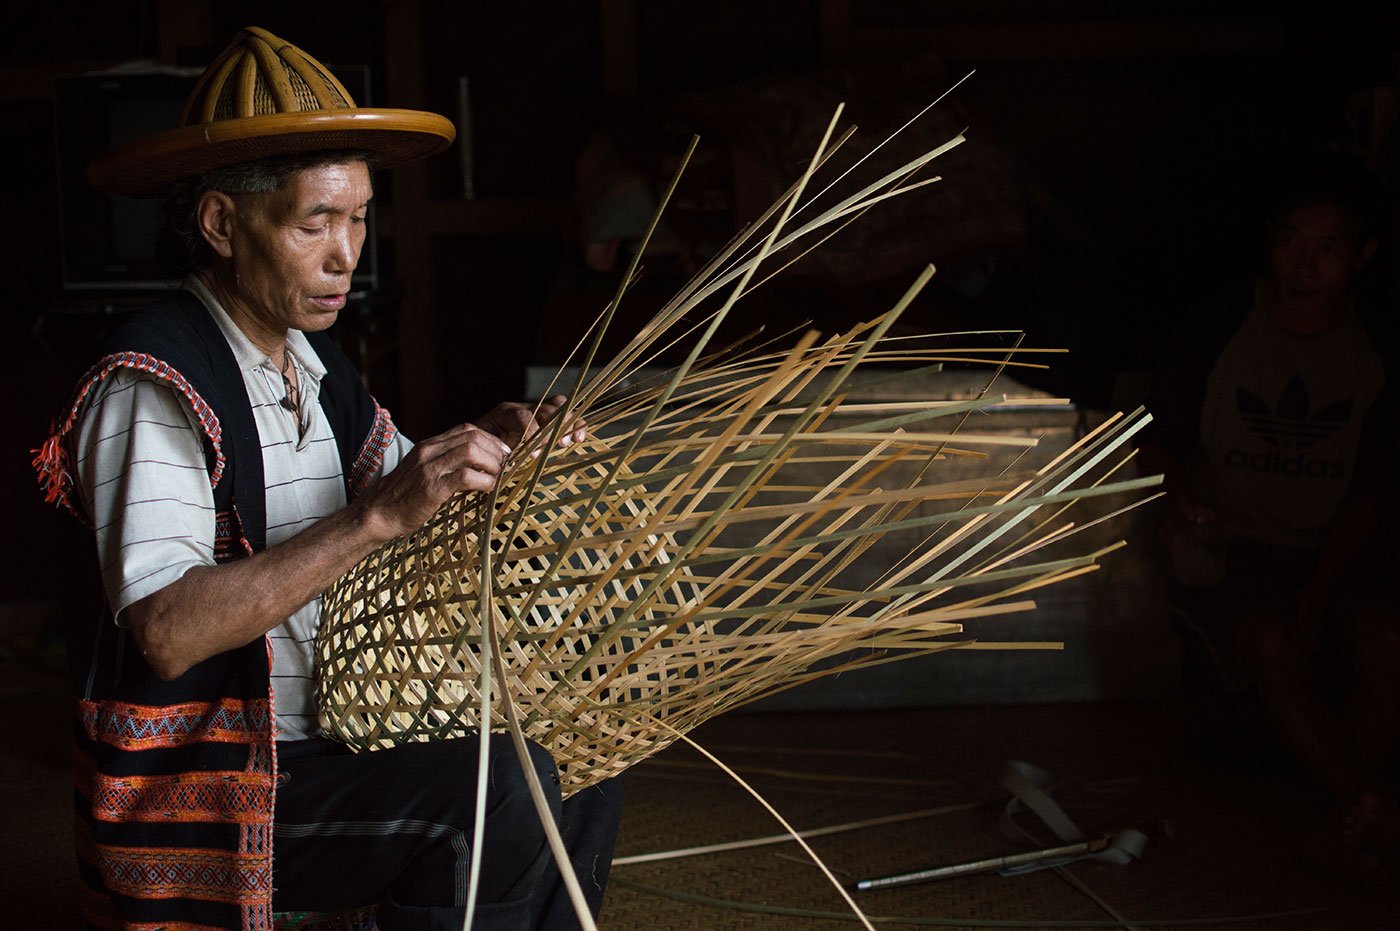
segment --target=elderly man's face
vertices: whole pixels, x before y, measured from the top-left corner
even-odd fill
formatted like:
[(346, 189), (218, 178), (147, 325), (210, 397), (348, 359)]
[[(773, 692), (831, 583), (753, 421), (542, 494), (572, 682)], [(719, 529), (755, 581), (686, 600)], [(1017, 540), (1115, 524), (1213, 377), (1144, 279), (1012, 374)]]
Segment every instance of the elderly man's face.
[(278, 332), (290, 329), (319, 332), (333, 324), (345, 301), (366, 235), (365, 216), (372, 193), (369, 171), (362, 161), (309, 168), (290, 177), (281, 190), (269, 194), (241, 195), (238, 199), (238, 217), (231, 245), (237, 295), (260, 326)]

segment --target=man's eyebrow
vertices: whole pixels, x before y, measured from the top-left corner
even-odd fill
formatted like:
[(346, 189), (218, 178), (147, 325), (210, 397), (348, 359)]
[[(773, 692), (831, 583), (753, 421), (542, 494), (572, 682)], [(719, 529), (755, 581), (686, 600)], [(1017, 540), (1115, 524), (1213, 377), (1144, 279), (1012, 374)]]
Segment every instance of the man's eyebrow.
[[(333, 205), (321, 203), (315, 203), (305, 212), (304, 216), (309, 217), (313, 217), (328, 214), (333, 214), (343, 212)], [(363, 203), (349, 212), (366, 209), (371, 201), (367, 200)]]

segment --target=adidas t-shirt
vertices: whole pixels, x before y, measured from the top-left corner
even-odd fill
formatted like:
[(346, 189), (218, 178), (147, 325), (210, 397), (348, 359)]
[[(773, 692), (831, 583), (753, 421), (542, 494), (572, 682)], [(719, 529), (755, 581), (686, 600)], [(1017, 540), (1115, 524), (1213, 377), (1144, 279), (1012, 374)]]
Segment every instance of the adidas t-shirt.
[(1237, 536), (1258, 541), (1315, 548), (1351, 484), (1361, 453), (1363, 424), (1385, 381), (1384, 367), (1365, 326), (1354, 311), (1326, 333), (1299, 337), (1277, 325), (1256, 303), (1218, 357), (1206, 382), (1199, 427), (1206, 468), (1206, 499), (1228, 520)]

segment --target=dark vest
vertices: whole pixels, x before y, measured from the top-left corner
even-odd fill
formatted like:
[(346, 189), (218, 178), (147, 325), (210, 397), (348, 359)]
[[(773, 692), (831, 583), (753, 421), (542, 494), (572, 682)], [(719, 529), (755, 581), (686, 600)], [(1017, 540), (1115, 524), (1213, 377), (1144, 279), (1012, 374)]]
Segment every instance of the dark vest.
[[(84, 912), (95, 928), (168, 923), (259, 931), (272, 927), (272, 821), (277, 772), (270, 685), (270, 648), (266, 637), (205, 660), (171, 682), (153, 675), (129, 636), (108, 617), (68, 638), (77, 708), (75, 770), (78, 869), (87, 889)], [(254, 417), (234, 354), (210, 313), (195, 295), (181, 290), (173, 298), (139, 313), (110, 336), (101, 359), (84, 377), (35, 461), (48, 495), (88, 523), (73, 493), (71, 438), (87, 395), (117, 368), (130, 368), (161, 380), (186, 399), (200, 421), (215, 506), (215, 561), (222, 563), (244, 558), (265, 549), (266, 512), (262, 454)], [(328, 371), (321, 384), (320, 402), (336, 438), (349, 500), (375, 472), (395, 432), (392, 422), (364, 388), (352, 364), (325, 334), (306, 334)]]

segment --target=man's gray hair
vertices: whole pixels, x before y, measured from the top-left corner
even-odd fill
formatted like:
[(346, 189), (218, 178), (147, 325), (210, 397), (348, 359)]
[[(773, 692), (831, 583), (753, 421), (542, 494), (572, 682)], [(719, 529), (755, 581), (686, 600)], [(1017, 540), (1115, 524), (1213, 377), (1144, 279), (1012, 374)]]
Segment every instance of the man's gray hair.
[(179, 275), (208, 268), (216, 257), (214, 252), (199, 230), (197, 212), (200, 199), (208, 191), (217, 191), (236, 197), (240, 195), (271, 193), (282, 189), (290, 177), (302, 171), (329, 165), (363, 162), (372, 170), (376, 165), (372, 153), (358, 150), (322, 150), (282, 156), (275, 156), (216, 169), (205, 174), (178, 182), (167, 195), (162, 206), (162, 226), (156, 254), (172, 273)]

